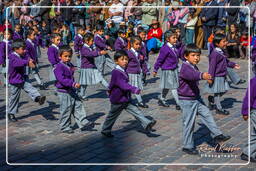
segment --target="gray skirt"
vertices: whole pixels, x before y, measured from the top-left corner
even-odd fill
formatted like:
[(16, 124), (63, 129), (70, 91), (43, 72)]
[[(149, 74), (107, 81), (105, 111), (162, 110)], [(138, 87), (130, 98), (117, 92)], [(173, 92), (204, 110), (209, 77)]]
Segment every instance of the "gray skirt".
[(215, 93), (224, 93), (228, 91), (229, 89), (230, 88), (227, 80), (226, 77), (215, 77), (212, 86), (208, 86), (210, 85), (207, 83), (205, 85), (205, 89), (204, 91), (208, 93), (214, 94)]
[(128, 74), (129, 78), (129, 82), (131, 85), (136, 87), (140, 89), (141, 90), (143, 90), (142, 77), (142, 73), (140, 74)]
[(98, 69), (94, 68), (85, 68), (87, 69), (82, 69), (80, 70), (79, 83), (82, 85), (93, 85), (97, 84), (103, 80), (103, 77), (101, 73)]
[(95, 58), (95, 64), (97, 68), (100, 72), (103, 72), (104, 64), (106, 60), (105, 55), (101, 55)]
[(51, 65), (49, 68), (49, 81), (56, 81), (56, 78), (54, 72), (53, 71), (54, 69)]
[(177, 67), (175, 70), (163, 70), (161, 71), (160, 82), (160, 88), (163, 89), (177, 89), (179, 86), (178, 69)]

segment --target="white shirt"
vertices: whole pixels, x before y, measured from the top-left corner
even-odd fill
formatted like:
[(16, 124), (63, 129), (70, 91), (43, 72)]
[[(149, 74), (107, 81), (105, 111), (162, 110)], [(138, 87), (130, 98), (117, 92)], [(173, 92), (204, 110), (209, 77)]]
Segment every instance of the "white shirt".
[(175, 48), (172, 44), (168, 42), (167, 44), (171, 49), (176, 56), (177, 56), (175, 49)]
[(56, 48), (58, 51), (59, 49), (59, 47), (57, 45), (53, 44), (51, 45)]
[(125, 71), (121, 66), (117, 65), (116, 66), (115, 68), (121, 70), (122, 72), (126, 72)]
[[(109, 10), (111, 13), (122, 12), (123, 13), (124, 12), (124, 8), (122, 3), (117, 3), (119, 4), (112, 4), (109, 9)], [(119, 23), (123, 21), (123, 17), (121, 16), (113, 16), (112, 19), (114, 23)]]
[(14, 52), (12, 53), (14, 54), (19, 57), (21, 56), (17, 53), (15, 52)]
[(81, 38), (83, 38), (83, 36), (79, 34), (77, 35)]
[(138, 56), (138, 52), (133, 48), (131, 48), (131, 49), (135, 55), (137, 58)]
[(31, 39), (27, 38), (27, 39), (34, 47), (34, 44)]

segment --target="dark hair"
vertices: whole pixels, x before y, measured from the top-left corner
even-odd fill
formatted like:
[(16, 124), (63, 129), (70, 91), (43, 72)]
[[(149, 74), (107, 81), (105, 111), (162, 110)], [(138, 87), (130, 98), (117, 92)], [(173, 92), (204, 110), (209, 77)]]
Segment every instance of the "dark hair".
[(116, 51), (116, 53), (114, 55), (114, 60), (116, 61), (123, 56), (128, 56), (125, 50), (120, 50)]
[(26, 45), (24, 40), (20, 39), (15, 39), (17, 40), (14, 40), (11, 46), (12, 48), (12, 50), (18, 49), (22, 47), (26, 48), (25, 47)]
[(138, 36), (135, 36), (131, 37), (131, 42), (130, 40), (131, 44), (135, 43), (135, 41), (139, 41), (142, 42), (142, 39)]
[(164, 37), (165, 41), (171, 37), (171, 36), (176, 35), (176, 31), (174, 30), (169, 30), (165, 32)]
[(218, 26), (217, 25), (214, 29), (213, 33), (215, 34), (220, 31), (224, 31), (225, 33), (225, 31), (222, 27)]
[(137, 31), (137, 34), (144, 33), (146, 33), (146, 31), (143, 27), (139, 27)]
[(86, 33), (83, 39), (85, 43), (86, 42), (87, 42), (94, 39), (94, 35), (91, 33)]
[(97, 24), (95, 28), (96, 28), (96, 31), (104, 30), (104, 26), (100, 24)]
[(176, 32), (178, 30), (179, 30), (181, 29), (177, 26), (172, 26), (169, 30), (169, 31)]
[(34, 29), (29, 29), (27, 32), (26, 37), (30, 36), (31, 35), (35, 32)]
[(222, 39), (226, 38), (227, 37), (223, 34), (217, 34), (214, 36), (213, 43), (216, 47), (217, 45), (218, 44), (219, 44)]
[(56, 33), (55, 33), (51, 35), (51, 40), (57, 37), (61, 37), (61, 35)]
[(80, 25), (77, 25), (79, 26), (75, 26), (77, 27), (77, 31), (85, 29), (84, 28), (84, 27)]
[(10, 29), (6, 29), (3, 31), (3, 35), (6, 35), (7, 30), (8, 32), (8, 33), (12, 35), (13, 33), (14, 32)]
[(21, 27), (21, 24), (16, 24), (15, 27), (16, 29), (17, 26)]
[(201, 49), (200, 48), (195, 45), (197, 44), (191, 43), (193, 44), (188, 44), (185, 48), (185, 50), (184, 55), (187, 56), (191, 53), (200, 53), (201, 55)]
[(73, 53), (73, 52), (71, 47), (68, 45), (64, 45), (60, 47), (59, 50), (59, 56), (61, 56), (64, 52), (68, 52), (71, 53), (71, 57)]
[(118, 32), (118, 34), (126, 34), (126, 31), (123, 29), (119, 29)]

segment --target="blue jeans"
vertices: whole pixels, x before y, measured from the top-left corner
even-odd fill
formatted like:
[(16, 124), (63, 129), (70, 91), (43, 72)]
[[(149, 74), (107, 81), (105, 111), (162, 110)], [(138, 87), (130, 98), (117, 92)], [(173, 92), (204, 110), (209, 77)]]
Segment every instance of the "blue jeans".
[(186, 44), (189, 44), (194, 43), (194, 29), (186, 29)]

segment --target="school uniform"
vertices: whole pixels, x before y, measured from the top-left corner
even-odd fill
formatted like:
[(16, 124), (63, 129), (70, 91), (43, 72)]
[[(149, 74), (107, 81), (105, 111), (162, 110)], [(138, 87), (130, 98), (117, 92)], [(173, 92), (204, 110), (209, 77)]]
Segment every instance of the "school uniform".
[(54, 66), (60, 62), (59, 53), (58, 55), (59, 47), (57, 45), (53, 44), (48, 48), (47, 54), (48, 56), (48, 61), (49, 61), (51, 65), (49, 73), (49, 80), (51, 81), (55, 81), (56, 79), (54, 74), (53, 71)]
[(42, 46), (42, 35), (41, 34), (37, 34), (34, 41), (33, 41), (36, 46), (37, 53), (37, 57), (38, 59), (41, 58), (41, 51), (40, 46)]
[(29, 59), (25, 59), (23, 58), (15, 52), (14, 52), (9, 55), (8, 79), (10, 87), (10, 95), (8, 109), (8, 114), (14, 114), (14, 115), (18, 112), (18, 108), (21, 91), (22, 88), (33, 100), (34, 102), (37, 97), (41, 96), (37, 89), (32, 86), (28, 79), (28, 78), (25, 73), (25, 69), (29, 62)]
[(83, 36), (79, 34), (78, 33), (75, 37), (74, 42), (74, 48), (77, 58), (77, 65), (80, 69), (81, 63), (81, 59), (80, 52), (81, 48), (83, 45)]
[(18, 32), (14, 31), (13, 34), (12, 39), (15, 40), (19, 39), (23, 39), (22, 34), (21, 36)]
[[(229, 67), (227, 67), (227, 74), (229, 78), (232, 82), (232, 83), (237, 84), (238, 84), (241, 80), (240, 76), (235, 72), (233, 68)], [(211, 53), (215, 48), (215, 47), (213, 43), (211, 43), (210, 46), (209, 50), (209, 54), (211, 54)]]
[(74, 79), (74, 71), (75, 71), (74, 67), (72, 63), (66, 63), (60, 62), (55, 66), (54, 71), (54, 73), (57, 80), (56, 81), (55, 85), (57, 89), (58, 94), (60, 101), (60, 117), (59, 122), (61, 131), (64, 131), (71, 130), (71, 116), (74, 115), (75, 122), (76, 122), (79, 128), (83, 128), (89, 122), (86, 118), (86, 112), (83, 104), (76, 92), (75, 87), (74, 87), (76, 83)]
[(118, 37), (115, 42), (114, 45), (114, 47), (115, 51), (122, 50), (126, 50), (128, 48), (128, 44), (127, 40), (120, 37)]
[(129, 84), (129, 79), (128, 75), (123, 68), (118, 65), (117, 65), (113, 71), (112, 70), (112, 75), (109, 87), (109, 91), (110, 93), (109, 95), (111, 104), (111, 108), (109, 113), (105, 120), (105, 121), (102, 128), (102, 132), (107, 133), (111, 133), (111, 130), (117, 118), (121, 113), (124, 110), (131, 114), (139, 121), (143, 128), (147, 128), (147, 127), (152, 121), (146, 118), (143, 114), (141, 110), (131, 103), (131, 93), (136, 93), (136, 94), (140, 92), (140, 89), (136, 87)]
[(186, 48), (185, 44), (180, 41), (176, 43), (175, 46), (177, 50), (178, 48), (178, 52), (179, 56), (178, 54), (179, 58), (183, 61), (187, 61), (186, 60), (184, 56), (185, 52), (185, 48)]
[(149, 57), (147, 51), (146, 43), (143, 41), (142, 40), (142, 45), (140, 51), (140, 52), (144, 57), (143, 63), (141, 63), (141, 66), (143, 74), (148, 75), (150, 75), (150, 71), (151, 67), (149, 63)]
[(11, 41), (5, 40), (4, 38), (4, 40), (0, 42), (0, 72), (4, 77), (3, 83), (4, 82), (5, 84), (6, 80), (6, 44), (8, 46), (7, 49), (8, 54), (7, 55), (10, 55), (12, 51), (11, 46)]
[(179, 76), (179, 85), (180, 85), (178, 89), (179, 100), (182, 111), (182, 118), (183, 132), (182, 136), (183, 140), (183, 148), (190, 149), (194, 148), (194, 140), (193, 138), (194, 126), (197, 114), (201, 115), (202, 123), (206, 125), (209, 130), (210, 130), (213, 137), (215, 137), (222, 134), (222, 133), (216, 124), (212, 115), (210, 111), (206, 105), (204, 103), (200, 95), (199, 85), (199, 81), (203, 79), (202, 78), (203, 73), (198, 70), (197, 66), (191, 64), (187, 61), (181, 65)]
[[(103, 73), (104, 69), (104, 65), (106, 64), (111, 70), (112, 71), (114, 69), (115, 65), (114, 61), (108, 56), (110, 55), (99, 55), (95, 60), (95, 64), (100, 72)], [(102, 50), (106, 50), (107, 48), (106, 39), (101, 36), (97, 34), (96, 33), (94, 40), (95, 45), (97, 50), (102, 51)]]
[(81, 67), (79, 79), (79, 82), (81, 85), (80, 93), (79, 93), (82, 98), (85, 98), (85, 92), (87, 85), (94, 85), (99, 83), (100, 82), (104, 87), (108, 88), (108, 84), (106, 80), (103, 78), (102, 74), (97, 68), (95, 62), (95, 58), (96, 58), (100, 55), (100, 51), (98, 50), (94, 50), (86, 44), (84, 44), (82, 48), (80, 53), (81, 55)]
[(250, 104), (248, 104), (248, 88), (246, 94), (243, 100), (242, 109), (241, 113), (245, 116), (248, 116), (249, 112), (249, 110), (248, 106), (250, 105), (250, 116), (249, 114), (252, 130), (251, 128), (250, 147), (250, 154), (247, 152), (249, 152), (248, 146), (249, 148), (248, 143), (243, 150), (243, 153), (255, 160), (256, 160), (256, 90), (256, 77), (255, 77), (250, 80)]

